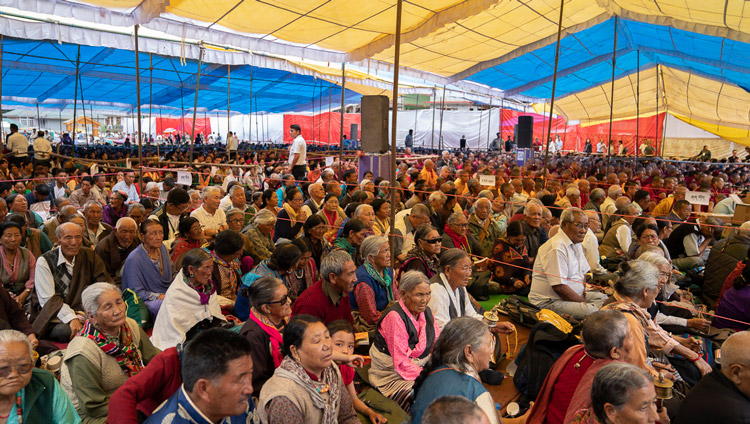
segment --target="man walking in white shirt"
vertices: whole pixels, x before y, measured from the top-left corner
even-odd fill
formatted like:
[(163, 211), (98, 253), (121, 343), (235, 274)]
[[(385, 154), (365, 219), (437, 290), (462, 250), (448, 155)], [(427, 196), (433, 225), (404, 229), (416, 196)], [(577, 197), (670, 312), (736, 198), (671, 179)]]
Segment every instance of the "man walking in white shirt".
[(301, 127), (296, 124), (292, 124), (289, 131), (293, 141), (289, 153), (289, 163), (291, 168), (291, 172), (297, 181), (304, 181), (306, 174), (306, 142), (301, 135)]
[(28, 157), (28, 139), (23, 135), (18, 132), (18, 126), (15, 124), (10, 124), (10, 128), (11, 134), (7, 138), (7, 148), (12, 152), (13, 156), (11, 159), (11, 163), (19, 165)]

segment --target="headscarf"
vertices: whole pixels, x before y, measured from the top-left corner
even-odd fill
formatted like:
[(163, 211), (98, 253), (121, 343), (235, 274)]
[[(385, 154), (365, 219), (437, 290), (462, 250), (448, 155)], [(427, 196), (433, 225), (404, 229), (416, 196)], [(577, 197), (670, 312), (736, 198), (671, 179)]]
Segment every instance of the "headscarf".
[(90, 320), (87, 320), (78, 335), (93, 340), (102, 351), (108, 355), (113, 356), (126, 374), (131, 377), (137, 374), (143, 369), (144, 365), (139, 351), (135, 343), (133, 335), (127, 322), (120, 327), (119, 336), (119, 343), (110, 340), (97, 329)]

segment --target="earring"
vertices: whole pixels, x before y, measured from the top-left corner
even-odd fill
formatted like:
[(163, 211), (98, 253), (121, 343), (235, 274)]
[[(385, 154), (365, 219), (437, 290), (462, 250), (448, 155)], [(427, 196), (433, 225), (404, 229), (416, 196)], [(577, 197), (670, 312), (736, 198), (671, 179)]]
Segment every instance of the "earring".
[(189, 278), (193, 278), (195, 276), (193, 275), (195, 274), (191, 273), (189, 274)]

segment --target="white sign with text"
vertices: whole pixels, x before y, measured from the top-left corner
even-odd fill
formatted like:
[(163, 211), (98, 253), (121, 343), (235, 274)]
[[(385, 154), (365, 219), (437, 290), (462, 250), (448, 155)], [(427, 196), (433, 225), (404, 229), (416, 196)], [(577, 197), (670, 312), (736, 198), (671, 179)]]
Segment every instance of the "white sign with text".
[(495, 184), (495, 176), (491, 175), (479, 175), (479, 181), (480, 185), (485, 186), (493, 187)]
[(177, 174), (177, 183), (180, 184), (188, 186), (188, 187), (192, 185), (193, 181), (191, 174), (188, 172), (182, 171), (178, 171)]
[(688, 191), (686, 195), (686, 199), (692, 204), (697, 205), (709, 205), (710, 199), (710, 193), (708, 192)]

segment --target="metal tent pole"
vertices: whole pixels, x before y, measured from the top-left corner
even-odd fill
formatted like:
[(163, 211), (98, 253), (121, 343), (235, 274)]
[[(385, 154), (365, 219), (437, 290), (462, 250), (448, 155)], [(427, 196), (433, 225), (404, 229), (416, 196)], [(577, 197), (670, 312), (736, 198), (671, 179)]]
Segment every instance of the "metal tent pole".
[[(666, 129), (666, 118), (668, 114), (668, 103), (665, 103), (664, 109), (665, 117), (662, 124), (662, 136), (661, 140), (662, 150), (662, 157), (664, 156)], [(660, 77), (662, 82), (661, 86), (661, 90), (665, 90), (663, 75), (663, 68), (658, 70), (657, 81)], [(658, 115), (657, 117), (657, 129), (658, 127)], [(665, 95), (660, 97), (664, 100)]]
[[(41, 131), (41, 121), (40, 117), (39, 106), (37, 102), (36, 105), (37, 123), (38, 131)], [(36, 135), (32, 135), (32, 137), (36, 138)]]
[(330, 145), (331, 139), (331, 118), (332, 96), (332, 84), (329, 80), (328, 96), (329, 100), (328, 105), (328, 126), (326, 140), (327, 140), (327, 144)]
[(445, 105), (445, 97), (446, 87), (444, 84), (441, 105), (440, 123), (439, 128), (439, 150), (443, 151), (443, 143), (442, 132), (443, 120)]
[[(248, 122), (248, 141), (252, 144), (252, 132), (253, 110), (253, 106), (254, 98), (253, 89), (254, 69), (251, 63), (251, 68), (250, 91), (250, 112)], [(257, 135), (257, 119), (256, 121), (256, 137)]]
[(501, 98), (500, 122), (500, 127), (499, 131), (500, 135), (500, 142), (503, 143), (503, 132), (502, 134), (504, 122), (504, 98)]
[(435, 123), (436, 97), (436, 88), (437, 87), (433, 86), (433, 91), (431, 99), (432, 107), (432, 119), (431, 140), (431, 154), (434, 150), (434, 137)]
[[(231, 69), (231, 65), (227, 65), (227, 133), (231, 131), (230, 122), (230, 89)], [(228, 143), (228, 140), (226, 140), (226, 143)], [(217, 126), (218, 124), (218, 120), (217, 121)], [(218, 115), (217, 118), (218, 119)]]
[(654, 142), (655, 146), (653, 146), (655, 151), (658, 152), (659, 156), (663, 156), (663, 146), (658, 143), (658, 126), (659, 104), (659, 73), (658, 68), (659, 66), (657, 62), (655, 69), (656, 73), (656, 111), (655, 120), (656, 124), (655, 125)]
[(481, 141), (482, 125), (482, 111), (478, 110), (479, 109), (477, 106), (477, 109), (479, 113), (479, 118), (478, 139), (477, 150), (479, 150)]
[(0, 145), (5, 145), (4, 141), (5, 137), (5, 133), (2, 127), (2, 78), (3, 60), (2, 55), (3, 57), (4, 45), (4, 35), (0, 34)]
[(344, 182), (343, 173), (343, 147), (344, 139), (343, 135), (345, 115), (345, 87), (346, 83), (345, 68), (345, 62), (343, 62), (341, 70), (342, 74), (341, 95), (340, 123), (340, 136), (339, 159), (339, 179)]
[(138, 156), (139, 170), (139, 184), (141, 193), (144, 193), (143, 174), (142, 142), (141, 119), (141, 104), (140, 89), (139, 44), (138, 39), (139, 41), (138, 33), (139, 25), (135, 24), (134, 28), (135, 50), (135, 67), (137, 106), (137, 117), (136, 115), (137, 123)]
[(640, 94), (640, 56), (639, 49), (637, 49), (637, 75), (636, 98), (636, 133), (635, 156), (635, 163), (637, 168), (639, 152), (639, 132), (640, 116), (639, 112)]
[[(552, 125), (552, 116), (554, 108), (557, 74), (559, 58), (560, 41), (561, 37), (563, 13), (565, 0), (561, 0), (560, 9), (556, 47), (556, 51), (553, 78), (553, 82), (550, 107), (550, 120), (548, 124), (548, 133), (547, 131), (548, 138), (551, 133)], [(544, 174), (543, 175), (545, 183), (547, 178), (547, 169), (550, 139), (544, 140), (542, 141), (546, 141), (543, 170)]]
[(195, 132), (197, 109), (198, 98), (199, 90), (199, 84), (201, 72), (203, 51), (202, 47), (199, 47), (199, 61), (197, 73), (193, 114), (192, 132), (191, 141), (189, 161), (192, 162), (193, 160), (193, 156), (195, 140)]
[(153, 100), (152, 96), (153, 82), (153, 68), (152, 55), (153, 54), (149, 53), (149, 122), (148, 143), (150, 148), (151, 137), (153, 136), (152, 119)]
[(401, 20), (403, 0), (397, 0), (395, 40), (394, 73), (393, 82), (392, 105), (391, 149), (391, 178), (390, 201), (391, 205), (390, 228), (390, 239), (391, 263), (395, 263), (395, 221), (396, 209), (395, 205), (397, 184), (396, 179), (396, 142), (397, 128), (398, 106), (398, 91), (399, 77), (400, 55), (401, 31)]
[(616, 62), (617, 40), (617, 36), (618, 18), (615, 14), (614, 21), (614, 36), (612, 60), (612, 74), (611, 85), (610, 106), (609, 129), (608, 159), (608, 167), (611, 163), (612, 139), (613, 111), (614, 103), (614, 90), (615, 80)]
[(491, 127), (492, 101), (492, 97), (490, 97), (490, 106), (488, 112), (488, 119), (487, 132), (488, 136), (487, 143), (487, 149), (489, 150), (490, 141), (491, 133)]

